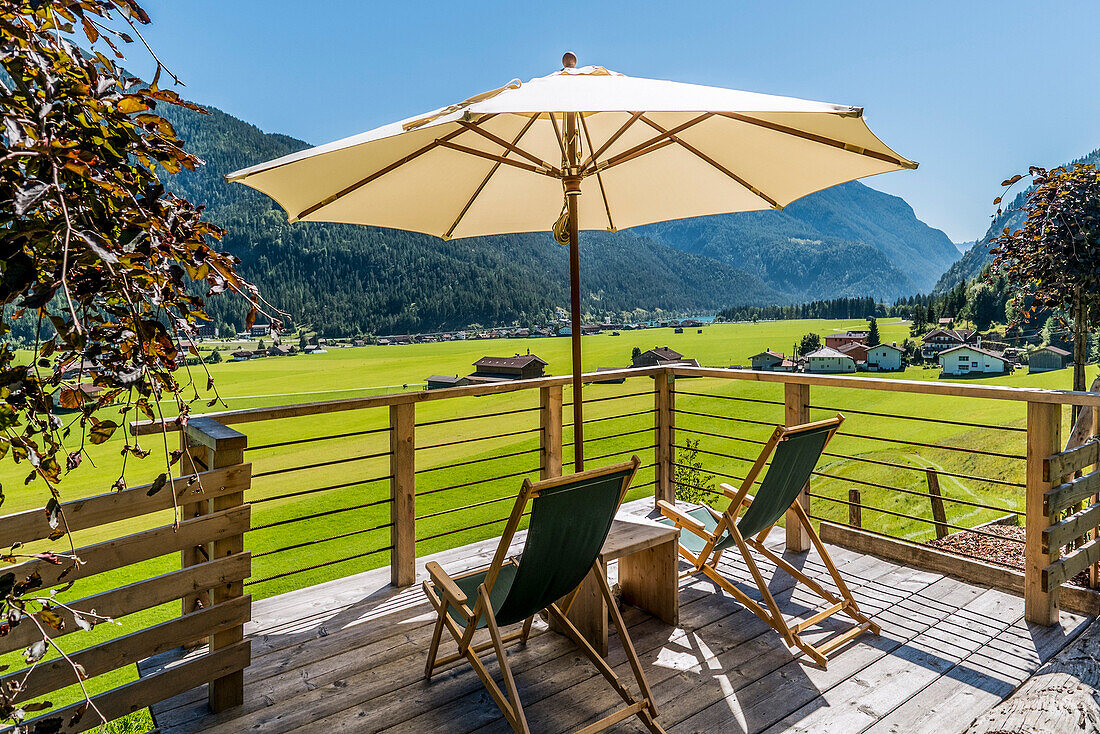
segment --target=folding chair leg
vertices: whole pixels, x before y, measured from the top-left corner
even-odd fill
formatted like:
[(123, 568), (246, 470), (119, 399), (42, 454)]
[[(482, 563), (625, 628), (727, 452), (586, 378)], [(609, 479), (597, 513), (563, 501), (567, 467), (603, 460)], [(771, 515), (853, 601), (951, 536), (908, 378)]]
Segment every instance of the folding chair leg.
[(531, 632), (533, 624), (534, 616), (531, 616), (526, 619), (523, 626), (521, 636), (520, 635), (521, 644), (526, 644)]
[(444, 622), (445, 612), (440, 611), (434, 630), (429, 648), (425, 670), (425, 679), (430, 680), (432, 676), (444, 627)]
[(763, 598), (772, 617), (772, 625), (782, 636), (788, 645), (793, 645), (795, 636), (791, 631), (783, 617), (778, 605), (773, 596), (751, 553), (750, 549), (735, 524), (728, 529), (738, 547), (753, 578)]
[[(486, 616), (488, 629), (498, 661), (498, 665), (503, 676), (508, 698), (512, 706), (512, 717), (508, 716), (509, 711), (502, 705), (501, 707), (513, 728), (519, 734), (529, 734), (529, 730), (522, 707), (511, 670), (506, 655), (502, 638), (493, 613), (489, 611)], [(490, 609), (488, 594), (483, 586), (479, 589), (487, 609)]]
[(641, 700), (636, 699), (620, 678), (556, 605), (548, 607), (549, 613), (585, 654), (621, 697), (627, 706), (585, 728), (582, 732), (596, 732), (601, 731), (633, 715), (637, 715), (648, 729), (655, 734), (665, 734), (663, 728), (655, 721), (656, 707), (635, 650), (629, 638), (625, 625), (606, 580), (598, 566), (593, 572), (598, 578), (597, 583), (610, 611), (625, 652), (642, 694)]

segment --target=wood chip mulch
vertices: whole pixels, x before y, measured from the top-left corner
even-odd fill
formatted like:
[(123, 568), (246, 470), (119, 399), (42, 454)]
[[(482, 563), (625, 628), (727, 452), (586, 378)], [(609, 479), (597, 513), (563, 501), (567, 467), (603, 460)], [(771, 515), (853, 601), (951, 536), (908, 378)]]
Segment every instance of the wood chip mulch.
[[(1025, 528), (1021, 526), (1003, 525), (988, 525), (981, 528), (984, 533), (962, 532), (954, 533), (943, 538), (927, 541), (926, 545), (956, 554), (1002, 565), (1021, 570), (1024, 568), (1024, 550)], [(1088, 587), (1088, 573), (1086, 569), (1074, 577), (1069, 583), (1084, 587)], [(983, 533), (999, 536), (995, 538)]]

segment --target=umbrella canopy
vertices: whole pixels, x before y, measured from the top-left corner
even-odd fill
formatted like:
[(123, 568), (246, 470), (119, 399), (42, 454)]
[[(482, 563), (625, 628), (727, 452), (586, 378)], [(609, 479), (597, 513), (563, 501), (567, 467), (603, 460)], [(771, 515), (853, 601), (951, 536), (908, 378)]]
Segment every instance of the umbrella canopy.
[(804, 195), (847, 181), (918, 165), (895, 153), (872, 133), (863, 120), (861, 108), (691, 84), (631, 77), (596, 66), (576, 67), (573, 54), (565, 54), (563, 70), (522, 84), (518, 80), (460, 103), (229, 174), (226, 180), (240, 182), (273, 197), (288, 213), (290, 220), (353, 223), (415, 231), (448, 239), (555, 229), (560, 241), (570, 241), (576, 470), (583, 468), (580, 386), (580, 296), (577, 230), (614, 230), (660, 221), (714, 214), (780, 208)]

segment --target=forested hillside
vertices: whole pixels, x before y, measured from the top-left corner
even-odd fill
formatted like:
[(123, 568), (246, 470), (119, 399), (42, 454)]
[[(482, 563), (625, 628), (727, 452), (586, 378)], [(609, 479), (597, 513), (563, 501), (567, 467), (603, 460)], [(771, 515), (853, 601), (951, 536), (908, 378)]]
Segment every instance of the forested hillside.
[[(994, 258), (989, 251), (991, 241), (1006, 228), (1015, 229), (1022, 223), (1022, 215), (1020, 211), (1026, 192), (1021, 192), (1010, 203), (1003, 207), (1003, 213), (995, 218), (983, 237), (943, 274), (935, 288), (935, 293), (944, 293), (959, 283), (974, 279)], [(1072, 165), (1078, 163), (1100, 165), (1100, 148), (1067, 164)]]
[[(377, 228), (309, 223), (287, 224), (285, 213), (266, 197), (240, 185), (224, 183), (225, 173), (307, 147), (306, 142), (268, 133), (216, 109), (207, 116), (184, 109), (161, 108), (193, 151), (207, 163), (200, 170), (173, 177), (168, 186), (195, 202), (207, 204), (210, 217), (229, 231), (222, 244), (243, 260), (241, 271), (259, 285), (269, 300), (296, 320), (328, 334), (388, 333), (543, 320), (568, 303), (567, 251), (542, 233), (447, 241), (418, 234)], [(854, 182), (797, 201), (784, 211), (725, 215), (649, 226), (617, 233), (585, 233), (582, 237), (583, 302), (588, 316), (664, 311), (684, 313), (744, 305), (784, 304), (808, 299), (871, 294), (880, 299), (891, 299), (927, 288), (958, 253), (945, 235), (919, 221), (905, 202)], [(233, 299), (215, 299), (209, 310), (221, 327), (242, 325), (244, 312)]]

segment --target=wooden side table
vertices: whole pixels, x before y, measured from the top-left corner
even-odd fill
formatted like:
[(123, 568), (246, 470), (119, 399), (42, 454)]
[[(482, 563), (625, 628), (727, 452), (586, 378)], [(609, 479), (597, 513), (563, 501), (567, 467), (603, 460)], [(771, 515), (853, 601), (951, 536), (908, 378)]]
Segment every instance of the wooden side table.
[[(619, 581), (623, 601), (650, 613), (667, 623), (674, 625), (678, 623), (678, 531), (674, 528), (640, 519), (615, 520), (599, 557), (599, 562), (606, 573), (608, 563), (617, 560)], [(583, 583), (567, 616), (600, 654), (606, 656), (608, 648), (608, 609), (595, 581), (589, 577)]]

